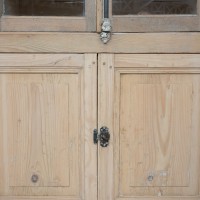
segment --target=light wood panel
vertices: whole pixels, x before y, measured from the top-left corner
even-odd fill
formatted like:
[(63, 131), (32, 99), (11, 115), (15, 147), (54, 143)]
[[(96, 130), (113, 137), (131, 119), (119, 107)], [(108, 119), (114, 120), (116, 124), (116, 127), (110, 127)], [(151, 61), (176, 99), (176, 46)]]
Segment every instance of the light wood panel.
[(194, 124), (193, 119), (196, 123), (199, 119), (194, 109), (199, 110), (199, 105), (197, 108), (195, 101), (199, 101), (198, 86), (200, 82), (200, 75), (176, 74), (163, 74), (127, 74), (129, 75), (121, 74), (120, 103), (120, 126), (119, 135), (120, 139), (119, 144), (120, 158), (120, 186), (121, 190), (119, 195), (124, 196), (130, 196), (134, 195), (145, 196), (181, 196), (198, 195), (198, 177), (198, 161), (198, 156), (193, 157), (195, 144), (199, 137), (198, 132), (195, 132), (193, 128)]
[[(71, 120), (77, 119), (77, 116), (73, 119), (70, 113), (69, 105), (73, 106), (72, 102), (68, 102), (70, 97), (74, 99), (78, 97), (69, 93), (69, 88), (77, 89), (77, 84), (74, 75), (67, 76), (66, 74), (44, 75), (33, 74), (35, 75), (26, 74), (24, 78), (24, 74), (17, 74), (13, 75), (5, 75), (1, 77), (4, 86), (2, 94), (3, 97), (6, 102), (3, 103), (6, 108), (6, 116), (3, 120), (7, 128), (8, 139), (7, 143), (9, 168), (9, 186), (14, 187), (25, 187), (29, 186), (50, 187), (70, 187), (70, 178), (69, 173), (73, 174), (73, 170), (70, 165), (70, 159), (69, 150), (75, 153), (72, 157), (79, 158), (75, 149), (69, 149), (70, 133), (76, 134), (77, 130), (74, 128), (78, 125), (73, 125)], [(39, 181), (36, 185), (31, 182), (31, 178), (32, 174), (37, 174), (39, 177)], [(68, 124), (72, 124), (71, 129)], [(74, 113), (78, 113), (77, 109)]]
[[(131, 200), (139, 200), (137, 199), (142, 200), (161, 200), (159, 199), (166, 200), (170, 200), (174, 198), (170, 197), (169, 198), (167, 197), (161, 197), (163, 198), (157, 197), (132, 197)], [(177, 197), (176, 200), (183, 200), (181, 199), (186, 200), (199, 200), (199, 197)], [(125, 198), (117, 198), (117, 200), (122, 200)]]
[(57, 200), (59, 197), (59, 200), (79, 200), (79, 198), (72, 198), (58, 196), (60, 197), (57, 196), (51, 197), (46, 197), (42, 196), (44, 197), (37, 196), (33, 196), (29, 197), (25, 196), (12, 196), (8, 197), (4, 196), (5, 197), (0, 197), (0, 200), (37, 200), (35, 199), (40, 200)]
[(190, 69), (190, 71), (195, 69), (199, 71), (200, 63), (200, 55), (196, 54), (145, 54), (147, 55), (139, 54), (118, 54), (116, 55), (115, 56), (115, 67), (120, 68), (132, 68), (137, 69), (146, 68), (145, 70), (149, 69), (147, 68), (152, 68), (150, 69), (151, 71), (153, 67), (156, 71), (156, 69), (162, 68), (162, 70), (166, 69), (172, 71), (174, 70), (174, 73), (176, 72), (175, 70), (186, 70)]
[(97, 22), (97, 27), (96, 31), (100, 33), (101, 31), (101, 26), (103, 17), (103, 13), (102, 9), (103, 1), (101, 0), (97, 0), (97, 20), (96, 18)]
[(114, 82), (113, 55), (109, 54), (109, 55), (105, 54), (101, 54), (99, 55), (98, 64), (98, 128), (99, 130), (102, 126), (106, 126), (109, 127), (109, 131), (111, 136), (109, 144), (109, 147), (105, 148), (103, 148), (99, 146), (98, 151), (98, 200), (113, 200), (113, 192), (114, 188), (113, 181), (113, 142), (114, 138), (113, 129), (113, 115), (112, 111), (114, 99), (113, 100), (114, 96), (113, 90)]
[(113, 16), (112, 21), (113, 32), (169, 32), (178, 31), (176, 32), (193, 31), (199, 31), (200, 29), (200, 20), (198, 15), (194, 15), (188, 16), (190, 15), (182, 16), (184, 15), (177, 16), (179, 15), (173, 16), (165, 16), (167, 15), (161, 16), (154, 16), (149, 16)]
[(0, 70), (2, 70), (4, 66), (5, 68), (9, 69), (9, 66), (13, 70), (28, 68), (29, 68), (29, 70), (38, 68), (46, 68), (46, 70), (54, 69), (57, 70), (66, 68), (67, 65), (69, 70), (69, 68), (81, 68), (83, 65), (84, 55), (82, 54), (51, 54), (53, 55), (45, 54), (0, 54)]
[(84, 139), (85, 143), (84, 153), (85, 157), (85, 162), (84, 166), (85, 174), (84, 189), (85, 195), (85, 199), (94, 200), (92, 199), (97, 200), (98, 199), (97, 192), (97, 175), (98, 171), (97, 167), (97, 147), (93, 142), (93, 133), (94, 127), (97, 127), (97, 55), (95, 54), (85, 54), (85, 61), (84, 80), (84, 84), (81, 85), (82, 91), (84, 91), (83, 95), (82, 96), (82, 104), (84, 107), (82, 114), (84, 117), (84, 124), (82, 125), (85, 135)]
[[(82, 162), (78, 146), (78, 125), (77, 120), (80, 114), (79, 102), (75, 99), (79, 99), (79, 93), (72, 92), (78, 89), (77, 71), (72, 74), (28, 74), (1, 74), (1, 87), (2, 107), (1, 112), (3, 120), (2, 123), (2, 135), (4, 143), (3, 155), (4, 165), (4, 182), (6, 189), (4, 195), (12, 194), (17, 195), (46, 195), (50, 192), (54, 192), (56, 195), (61, 194), (66, 195), (77, 196), (80, 189), (75, 183), (81, 183), (82, 176), (78, 176), (81, 169), (77, 165), (80, 158), (80, 167)], [(38, 182), (34, 184), (31, 180), (31, 176), (36, 174), (39, 177)]]
[[(109, 147), (105, 149), (99, 149), (99, 171), (101, 174), (99, 178), (99, 199), (133, 200), (162, 199), (167, 200), (172, 199), (177, 200), (184, 199), (186, 200), (199, 199), (199, 183), (200, 151), (199, 147), (200, 137), (199, 132), (200, 108), (199, 104), (200, 100), (200, 67), (195, 60), (199, 55), (165, 55), (159, 54), (155, 55), (109, 54), (101, 54), (100, 58), (99, 81), (99, 87), (105, 89), (99, 91), (99, 112), (104, 111), (106, 115), (99, 114), (99, 123), (107, 123), (111, 131), (111, 143)], [(112, 193), (108, 191), (112, 188)]]
[[(35, 55), (17, 54), (12, 57), (12, 55), (4, 55), (4, 59), (0, 60), (1, 65), (5, 69), (0, 71), (0, 101), (1, 105), (0, 112), (1, 123), (0, 136), (0, 157), (2, 161), (2, 165), (0, 165), (0, 198), (11, 199), (41, 199), (59, 199), (55, 196), (61, 196), (61, 199), (68, 199), (72, 200), (85, 199), (97, 199), (97, 148), (92, 141), (92, 131), (97, 122), (96, 119), (97, 112), (96, 107), (96, 54), (78, 55), (45, 55), (43, 56), (39, 54)], [(31, 182), (31, 178), (35, 173), (39, 178), (36, 183)], [(14, 67), (20, 66), (20, 61), (22, 66), (21, 71), (15, 72)], [(48, 71), (48, 66), (54, 66), (54, 71)], [(59, 70), (59, 62), (63, 71)], [(21, 62), (22, 56), (26, 58)], [(43, 71), (37, 69), (41, 67)], [(5, 73), (6, 66), (8, 68)], [(93, 112), (85, 112), (91, 110)], [(47, 69), (45, 73), (45, 66)]]
[(11, 33), (7, 32), (5, 33), (0, 33), (0, 52), (9, 53), (16, 52), (27, 53), (25, 52), (34, 53), (49, 53), (47, 52), (56, 53), (101, 53), (105, 52), (109, 53), (200, 53), (200, 33), (146, 33), (124, 34), (113, 34), (110, 42), (106, 45), (102, 44), (99, 38), (99, 34), (93, 33), (26, 33)]
[(9, 16), (2, 16), (1, 19), (0, 31), (19, 31), (17, 32), (23, 31), (87, 31), (87, 22), (85, 18), (83, 17), (25, 17), (21, 16), (17, 17)]

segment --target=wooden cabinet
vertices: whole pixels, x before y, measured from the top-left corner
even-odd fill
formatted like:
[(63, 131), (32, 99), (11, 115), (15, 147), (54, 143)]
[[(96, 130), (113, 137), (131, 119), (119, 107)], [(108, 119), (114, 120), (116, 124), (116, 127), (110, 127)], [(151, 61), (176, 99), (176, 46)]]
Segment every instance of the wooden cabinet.
[(0, 199), (24, 199), (28, 200), (33, 199), (45, 199), (59, 199), (60, 195), (64, 199), (97, 199), (97, 167), (96, 146), (93, 145), (91, 138), (91, 133), (96, 124), (96, 65), (96, 54), (70, 54), (66, 55), (62, 54), (56, 55), (29, 54), (5, 55), (0, 54), (0, 117), (1, 121), (0, 130), (0, 157), (1, 161), (0, 170)]
[[(0, 0), (0, 161), (0, 200), (156, 200), (200, 200), (200, 32), (200, 0), (108, 0), (51, 0)], [(109, 143), (102, 147), (99, 141), (101, 137), (100, 133), (101, 127), (107, 127), (106, 132)]]
[[(200, 117), (200, 70), (199, 66), (200, 58), (198, 54), (88, 54), (0, 54), (0, 158), (2, 162), (0, 166), (0, 200), (21, 200), (44, 199), (55, 200), (59, 199), (74, 200), (125, 200), (152, 199), (177, 200), (199, 200), (200, 188), (199, 189), (200, 147), (199, 121)], [(104, 126), (108, 126), (110, 135), (109, 147), (104, 147), (93, 143), (93, 129), (99, 129)]]

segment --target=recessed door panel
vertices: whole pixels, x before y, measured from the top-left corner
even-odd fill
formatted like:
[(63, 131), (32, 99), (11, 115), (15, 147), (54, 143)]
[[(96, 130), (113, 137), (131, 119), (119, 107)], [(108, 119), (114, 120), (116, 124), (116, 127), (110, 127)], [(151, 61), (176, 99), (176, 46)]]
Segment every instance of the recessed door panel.
[[(120, 155), (120, 171), (122, 171), (119, 178), (120, 182), (121, 193), (128, 195), (136, 193), (138, 195), (182, 195), (182, 190), (178, 193), (178, 187), (188, 187), (195, 192), (195, 187), (191, 187), (191, 178), (195, 172), (191, 169), (191, 155), (194, 133), (192, 125), (192, 120), (194, 117), (194, 98), (198, 98), (193, 93), (199, 85), (193, 85), (193, 79), (199, 79), (199, 75), (161, 74), (130, 74), (128, 75), (121, 75), (120, 113), (119, 135), (120, 139), (119, 149)], [(198, 185), (198, 179), (196, 179), (195, 184)], [(145, 187), (148, 187), (148, 191), (145, 191)], [(151, 191), (152, 186), (155, 188)], [(173, 190), (177, 187), (177, 191)]]

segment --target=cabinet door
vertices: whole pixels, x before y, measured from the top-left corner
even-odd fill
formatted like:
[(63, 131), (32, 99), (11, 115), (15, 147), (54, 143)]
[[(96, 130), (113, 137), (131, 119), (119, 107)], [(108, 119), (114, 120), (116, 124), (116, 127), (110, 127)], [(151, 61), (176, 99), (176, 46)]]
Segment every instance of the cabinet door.
[(200, 119), (200, 59), (199, 55), (168, 55), (156, 54), (142, 55), (120, 54), (116, 55), (102, 54), (99, 61), (99, 116), (98, 123), (99, 127), (104, 126), (109, 127), (111, 138), (110, 145), (106, 148), (99, 147), (99, 200), (155, 200), (153, 199), (174, 200), (200, 200), (200, 194), (199, 181), (200, 173), (200, 127), (199, 123)]
[(199, 17), (200, 11), (200, 0), (110, 0), (112, 5), (110, 11), (112, 17), (113, 31), (116, 32), (157, 32), (180, 31), (199, 31), (200, 29)]
[(60, 31), (96, 31), (96, 11), (95, 0), (0, 0), (0, 14), (1, 18), (0, 29), (2, 31)]
[(48, 54), (0, 54), (0, 157), (1, 161), (0, 168), (0, 200), (20, 200), (45, 199), (54, 200), (58, 199), (75, 200), (83, 200), (81, 199), (93, 200), (97, 199), (97, 159), (96, 155), (97, 151), (92, 139), (92, 131), (96, 124), (96, 54), (90, 54), (86, 55), (82, 54), (57, 54), (52, 55)]

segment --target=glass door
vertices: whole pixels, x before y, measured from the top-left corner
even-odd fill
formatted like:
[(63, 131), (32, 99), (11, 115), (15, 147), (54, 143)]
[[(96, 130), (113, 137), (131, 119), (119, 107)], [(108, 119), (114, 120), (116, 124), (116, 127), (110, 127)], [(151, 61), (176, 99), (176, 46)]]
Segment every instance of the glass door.
[(157, 32), (180, 31), (200, 31), (200, 22), (199, 18), (200, 10), (200, 0), (112, 0), (110, 8), (111, 17), (112, 19), (113, 31), (116, 32)]
[(96, 27), (95, 0), (5, 0), (1, 0), (1, 10), (0, 8), (1, 16), (1, 30), (4, 31), (95, 31)]
[[(102, 18), (100, 13), (103, 13), (103, 1), (89, 0), (0, 0), (1, 31), (74, 31), (83, 32), (87, 31), (92, 32), (96, 31), (96, 21), (98, 21), (97, 31), (99, 31)], [(111, 30), (114, 32), (155, 32), (188, 31), (200, 31), (200, 20), (199, 16), (200, 12), (200, 0), (110, 0), (109, 13), (113, 29)], [(97, 9), (96, 10), (96, 4), (97, 2)]]

